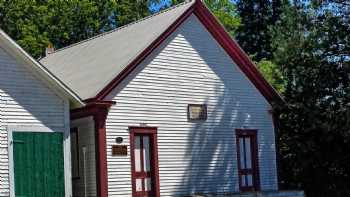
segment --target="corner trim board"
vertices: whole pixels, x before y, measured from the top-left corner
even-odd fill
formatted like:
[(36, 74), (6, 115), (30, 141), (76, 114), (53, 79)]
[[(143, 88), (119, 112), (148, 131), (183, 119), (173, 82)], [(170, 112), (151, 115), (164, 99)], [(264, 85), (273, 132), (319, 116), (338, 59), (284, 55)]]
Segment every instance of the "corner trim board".
[(280, 159), (279, 142), (279, 127), (278, 114), (275, 113), (277, 112), (273, 112), (270, 114), (272, 119), (273, 125), (272, 124), (273, 128), (275, 137), (275, 146), (276, 160), (276, 164), (277, 182), (277, 190), (280, 190), (281, 184), (280, 179), (281, 181), (280, 172), (281, 171), (280, 166), (281, 161)]

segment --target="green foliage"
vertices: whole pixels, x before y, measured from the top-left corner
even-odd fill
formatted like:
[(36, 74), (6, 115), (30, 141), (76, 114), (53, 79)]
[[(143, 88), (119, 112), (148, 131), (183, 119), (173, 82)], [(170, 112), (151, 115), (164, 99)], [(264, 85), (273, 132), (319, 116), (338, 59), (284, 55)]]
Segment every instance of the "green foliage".
[[(241, 19), (240, 21), (240, 17), (238, 14), (237, 9), (235, 3), (231, 0), (204, 0), (204, 2), (214, 15), (218, 18), (221, 23), (229, 33), (231, 36), (235, 36), (237, 30), (240, 25)], [(171, 5), (175, 5), (179, 3), (184, 2), (184, 0), (171, 0)]]
[(158, 2), (157, 0), (139, 1), (117, 0), (49, 0), (45, 1), (35, 0), (0, 0), (0, 27), (14, 39), (27, 51), (36, 58), (42, 56), (47, 44), (52, 43), (57, 49), (93, 36), (100, 33), (128, 23), (141, 18), (150, 14), (148, 5), (153, 2)]
[(253, 58), (255, 61), (259, 61), (264, 58), (271, 59), (273, 50), (271, 47), (271, 40), (272, 38), (269, 32), (269, 27), (275, 23), (279, 16), (280, 12), (280, 0), (276, 0), (272, 1), (268, 0), (238, 0), (237, 3), (237, 7), (238, 13), (241, 19), (241, 24), (238, 30), (237, 39), (240, 45), (248, 54), (253, 55)]
[(268, 82), (280, 93), (282, 94), (284, 91), (285, 81), (283, 78), (282, 74), (277, 65), (270, 61), (265, 59), (262, 59), (261, 61), (257, 63), (257, 66), (260, 71)]
[(128, 0), (117, 0), (117, 4), (115, 12), (116, 17), (115, 20), (118, 26), (121, 26), (137, 20), (145, 17), (151, 14), (149, 9), (148, 6), (152, 3), (158, 3), (158, 1), (156, 0), (148, 1), (150, 0), (136, 0), (132, 1)]
[(171, 1), (171, 5), (176, 5), (180, 3), (184, 2), (184, 0), (169, 0)]
[(280, 20), (273, 29), (273, 45), (276, 49), (274, 56), (274, 62), (280, 66), (286, 83), (284, 95), (289, 105), (279, 108), (281, 128), (280, 137), (280, 148), (282, 167), (281, 173), (285, 188), (305, 189), (307, 196), (315, 197), (330, 196), (350, 196), (350, 156), (349, 152), (350, 144), (350, 85), (349, 76), (350, 38), (349, 31), (350, 27), (349, 8), (344, 9), (343, 4), (339, 10), (333, 2), (322, 2), (306, 5), (300, 2), (291, 5), (286, 1), (283, 9), (283, 13)]
[(0, 24), (2, 29), (18, 42), (23, 48), (36, 57), (40, 56), (49, 42), (52, 42), (55, 46), (60, 47), (91, 36), (97, 33), (101, 25), (98, 4), (86, 0), (82, 1), (43, 1), (21, 0), (10, 0), (12, 1), (1, 0), (2, 9), (1, 10), (2, 19)]
[(236, 5), (230, 0), (205, 0), (204, 2), (213, 13), (219, 20), (228, 32), (233, 36), (235, 35), (237, 30), (240, 25), (240, 18), (237, 12)]

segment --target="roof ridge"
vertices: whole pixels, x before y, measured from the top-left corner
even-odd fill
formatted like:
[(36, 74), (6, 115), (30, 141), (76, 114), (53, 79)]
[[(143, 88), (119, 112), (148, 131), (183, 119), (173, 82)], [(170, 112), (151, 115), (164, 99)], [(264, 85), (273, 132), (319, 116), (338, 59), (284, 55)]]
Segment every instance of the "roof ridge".
[(183, 2), (165, 9), (158, 12), (145, 17), (137, 20), (133, 22), (127, 24), (116, 28), (96, 35), (86, 39), (80, 41), (64, 47), (58, 49), (46, 56), (42, 58), (39, 59), (42, 60), (51, 55), (64, 50), (75, 46), (95, 39), (115, 32), (125, 28), (141, 22), (154, 17), (156, 16), (172, 10), (179, 7), (192, 2), (196, 0), (186, 0)]

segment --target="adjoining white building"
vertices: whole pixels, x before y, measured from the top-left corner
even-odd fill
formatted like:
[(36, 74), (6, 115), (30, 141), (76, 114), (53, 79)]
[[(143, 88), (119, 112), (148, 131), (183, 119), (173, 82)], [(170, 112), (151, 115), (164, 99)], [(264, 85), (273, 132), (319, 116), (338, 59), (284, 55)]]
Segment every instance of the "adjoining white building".
[(17, 196), (41, 196), (52, 193), (56, 193), (56, 196), (71, 195), (71, 171), (70, 164), (71, 160), (70, 147), (70, 110), (76, 107), (82, 107), (84, 105), (81, 99), (42, 66), (31, 57), (0, 29), (0, 196), (15, 196), (15, 191)]

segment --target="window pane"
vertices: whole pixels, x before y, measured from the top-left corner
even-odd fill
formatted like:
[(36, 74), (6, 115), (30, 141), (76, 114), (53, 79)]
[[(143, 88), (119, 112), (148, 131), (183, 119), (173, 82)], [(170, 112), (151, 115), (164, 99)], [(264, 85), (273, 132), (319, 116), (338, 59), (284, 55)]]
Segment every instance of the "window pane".
[(240, 161), (241, 169), (245, 169), (246, 168), (245, 164), (245, 160), (244, 155), (245, 154), (244, 151), (244, 138), (239, 138), (240, 156)]
[(145, 172), (149, 172), (150, 170), (150, 143), (149, 136), (144, 136), (143, 139), (143, 145), (144, 149), (143, 147), (144, 164), (144, 170)]
[(241, 175), (241, 183), (244, 188), (246, 185), (246, 175)]
[(139, 136), (135, 136), (135, 143), (134, 141), (135, 147), (134, 153), (135, 157), (134, 155), (135, 163), (135, 170), (136, 172), (140, 172), (141, 170), (141, 155), (140, 148), (141, 142), (140, 144), (141, 137)]
[(247, 169), (251, 169), (252, 168), (252, 164), (251, 155), (252, 155), (251, 150), (251, 138), (245, 138), (245, 148), (246, 152), (245, 150), (246, 155), (245, 153), (246, 157), (246, 165), (245, 165)]
[(135, 181), (136, 185), (136, 191), (143, 191), (142, 188), (142, 179), (136, 179), (136, 183)]
[(247, 175), (247, 186), (253, 186), (253, 184), (252, 175)]
[(151, 178), (146, 178), (144, 179), (145, 191), (151, 191)]

